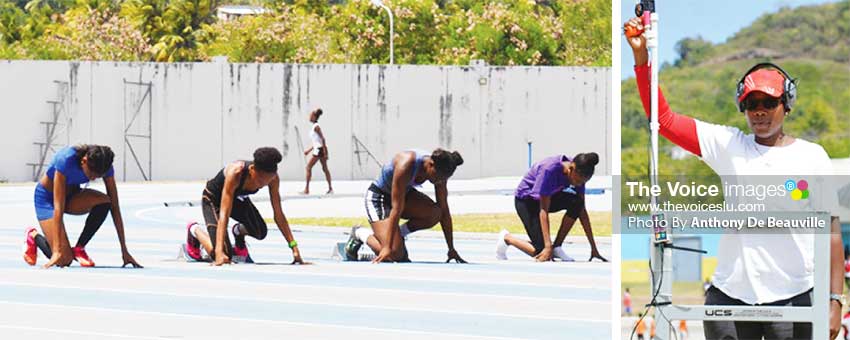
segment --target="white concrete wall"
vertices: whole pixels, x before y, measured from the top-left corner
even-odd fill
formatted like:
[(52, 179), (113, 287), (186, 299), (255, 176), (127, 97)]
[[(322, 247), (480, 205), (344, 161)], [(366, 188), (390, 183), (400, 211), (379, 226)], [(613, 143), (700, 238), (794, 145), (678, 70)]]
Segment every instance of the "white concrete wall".
[[(124, 81), (152, 83), (150, 122), (143, 115), (129, 132), (142, 133), (149, 125), (152, 131), (152, 178), (156, 180), (208, 179), (227, 161), (250, 158), (255, 147), (270, 145), (280, 148), (285, 157), (280, 173), (286, 179), (302, 179), (304, 162), (298, 149), (297, 137), (309, 146), (307, 113), (320, 106), (325, 112), (320, 122), (329, 144), (329, 167), (337, 179), (366, 179), (376, 175), (378, 167), (364, 155), (359, 163), (353, 151), (352, 134), (357, 136), (382, 163), (396, 152), (409, 148), (460, 150), (466, 162), (455, 175), (462, 178), (520, 175), (527, 167), (527, 141), (533, 142), (533, 160), (558, 153), (598, 152), (602, 158), (597, 173), (610, 174), (611, 69), (607, 68), (561, 67), (472, 67), (422, 66), (183, 63), (178, 64), (46, 61), (0, 61), (0, 137), (5, 155), (0, 160), (0, 180), (31, 181), (31, 168), (24, 164), (38, 162), (38, 147), (32, 143), (44, 140), (43, 121), (49, 120), (51, 109), (45, 101), (59, 99), (56, 81), (67, 82), (65, 110), (57, 144), (97, 143), (111, 145), (116, 153), (115, 167), (119, 178), (129, 180), (142, 178), (124, 142), (125, 113), (140, 96), (139, 87), (129, 86), (126, 92)], [(144, 167), (148, 165), (148, 143), (139, 139), (131, 140)], [(313, 171), (322, 179), (318, 166)], [(296, 136), (295, 127), (299, 128), (302, 136)]]

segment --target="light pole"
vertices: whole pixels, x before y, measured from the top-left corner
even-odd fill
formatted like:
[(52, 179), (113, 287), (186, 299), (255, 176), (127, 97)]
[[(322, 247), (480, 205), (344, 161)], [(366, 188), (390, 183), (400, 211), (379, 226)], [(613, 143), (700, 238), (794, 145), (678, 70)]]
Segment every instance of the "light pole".
[(389, 7), (384, 4), (382, 0), (370, 0), (374, 6), (383, 8), (388, 13), (389, 17), (390, 25), (389, 23), (390, 29), (390, 60), (389, 64), (391, 65), (394, 64), (394, 33), (393, 14)]

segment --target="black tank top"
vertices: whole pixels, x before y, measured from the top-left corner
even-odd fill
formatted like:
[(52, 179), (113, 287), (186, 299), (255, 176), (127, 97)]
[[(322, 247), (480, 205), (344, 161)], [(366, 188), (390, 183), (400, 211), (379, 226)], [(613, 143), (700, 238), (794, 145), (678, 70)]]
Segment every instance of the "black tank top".
[[(220, 205), (222, 196), (222, 192), (224, 187), (225, 177), (224, 171), (226, 167), (217, 173), (215, 177), (207, 181), (205, 191), (205, 195), (208, 196), (211, 201), (217, 205)], [(259, 191), (259, 189), (251, 191), (245, 190), (243, 187), (249, 175), (248, 167), (253, 163), (250, 161), (243, 161), (243, 166), (240, 175), (239, 183), (233, 196), (237, 198), (254, 194)]]

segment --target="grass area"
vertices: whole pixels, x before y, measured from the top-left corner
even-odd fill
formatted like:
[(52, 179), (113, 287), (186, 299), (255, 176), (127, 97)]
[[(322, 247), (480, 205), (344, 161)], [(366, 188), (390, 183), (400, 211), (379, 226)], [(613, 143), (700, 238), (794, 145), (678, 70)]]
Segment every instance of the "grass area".
[[(452, 218), (454, 230), (464, 232), (483, 232), (496, 233), (503, 229), (507, 229), (512, 233), (524, 235), (525, 230), (517, 215), (512, 213), (500, 213), (496, 214), (453, 214)], [(325, 218), (288, 218), (290, 223), (296, 225), (308, 225), (338, 227), (350, 227), (356, 225), (370, 225), (365, 217), (329, 217)], [(594, 236), (611, 236), (612, 230), (612, 212), (588, 212), (593, 230)], [(550, 215), (553, 237), (564, 213), (555, 213)], [(570, 235), (584, 236), (584, 232), (578, 221), (571, 231)], [(267, 218), (267, 223), (273, 223), (273, 219)]]
[[(650, 292), (651, 288), (649, 282), (650, 274), (647, 260), (622, 260), (621, 265), (622, 291), (628, 288), (632, 294), (634, 314), (643, 310), (643, 306), (650, 301)], [(674, 303), (679, 304), (704, 304), (703, 282), (673, 282), (673, 289)], [(710, 278), (716, 268), (717, 262), (716, 257), (706, 257), (702, 259), (702, 278)]]
[[(704, 304), (704, 297), (703, 284), (700, 282), (673, 282), (673, 299), (675, 304), (700, 305)], [(628, 288), (632, 297), (633, 315), (643, 311), (645, 305), (650, 302), (650, 292), (651, 288), (649, 282), (637, 283), (626, 283), (622, 283), (623, 291)]]
[[(621, 263), (621, 280), (624, 288), (626, 284), (633, 284), (648, 283), (650, 278), (648, 262), (647, 260), (623, 260)], [(717, 257), (706, 257), (702, 259), (702, 278), (710, 278), (714, 272), (717, 265)]]

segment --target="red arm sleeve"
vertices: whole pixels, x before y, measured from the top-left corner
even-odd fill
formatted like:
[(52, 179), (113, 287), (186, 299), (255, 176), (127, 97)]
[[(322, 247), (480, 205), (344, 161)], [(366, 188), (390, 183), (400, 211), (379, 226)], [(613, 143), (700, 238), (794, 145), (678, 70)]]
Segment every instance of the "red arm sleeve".
[[(660, 88), (659, 89), (659, 101), (658, 106), (659, 114), (660, 134), (675, 144), (696, 155), (701, 156), (695, 120), (691, 117), (673, 112), (666, 101)], [(650, 117), (650, 66), (645, 64), (634, 68), (638, 88), (643, 106), (647, 116)]]

